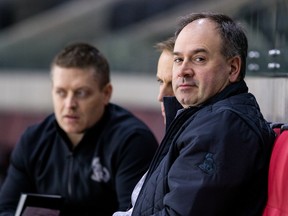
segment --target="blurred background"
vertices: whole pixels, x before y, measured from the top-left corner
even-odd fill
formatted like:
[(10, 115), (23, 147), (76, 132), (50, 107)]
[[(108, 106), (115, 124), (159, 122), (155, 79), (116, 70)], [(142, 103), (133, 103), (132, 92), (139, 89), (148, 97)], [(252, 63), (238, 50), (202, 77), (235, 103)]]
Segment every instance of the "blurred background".
[(112, 101), (117, 103), (129, 109), (148, 124), (160, 141), (164, 132), (164, 127), (159, 105), (157, 101), (158, 85), (156, 78), (156, 70), (159, 54), (154, 48), (155, 44), (173, 35), (180, 17), (189, 13), (204, 11), (221, 12), (231, 16), (243, 24), (247, 34), (249, 43), (249, 57), (247, 63), (247, 72), (246, 81), (251, 92), (255, 94), (267, 121), (288, 121), (288, 26), (287, 22), (288, 10), (288, 0), (243, 0), (239, 1), (231, 0), (186, 0), (47, 0), (43, 1), (35, 0), (0, 0), (0, 150), (0, 186), (5, 173), (11, 151), (22, 133), (28, 125), (38, 122), (52, 110), (50, 91), (49, 69), (52, 58), (58, 51), (71, 42), (80, 41), (88, 42), (99, 48), (109, 60), (114, 91)]

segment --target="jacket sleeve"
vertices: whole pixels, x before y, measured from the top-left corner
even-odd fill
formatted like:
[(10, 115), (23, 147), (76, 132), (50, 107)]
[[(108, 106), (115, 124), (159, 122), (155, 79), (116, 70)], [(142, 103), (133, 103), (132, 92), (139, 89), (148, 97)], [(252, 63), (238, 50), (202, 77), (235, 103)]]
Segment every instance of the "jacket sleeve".
[[(199, 121), (195, 121), (195, 124), (187, 126), (177, 139), (170, 157), (176, 159), (169, 167), (167, 179), (167, 192), (164, 197), (163, 202), (164, 208), (156, 213), (155, 215), (228, 215), (227, 213), (235, 212), (235, 206), (233, 206), (233, 201), (237, 205), (242, 202), (248, 202), (237, 195), (241, 195), (241, 190), (247, 190), (248, 185), (257, 184), (261, 184), (261, 179), (256, 178), (258, 171), (263, 172), (263, 167), (266, 164), (261, 155), (261, 142), (259, 138), (251, 128), (236, 114), (228, 111), (222, 114), (204, 117)], [(233, 197), (235, 198), (232, 202)]]
[(16, 209), (21, 193), (27, 191), (31, 191), (32, 186), (32, 182), (30, 180), (26, 167), (27, 162), (24, 158), (29, 156), (26, 149), (22, 147), (24, 146), (26, 141), (23, 135), (22, 137), (15, 147), (12, 153), (8, 170), (7, 175), (3, 184), (1, 187), (0, 196), (0, 216), (14, 216)]
[(146, 172), (157, 148), (158, 148), (158, 143), (154, 136), (150, 131), (146, 130), (137, 130), (135, 133), (131, 134), (125, 142), (125, 146), (121, 150), (118, 157), (116, 167), (117, 165), (117, 170), (115, 179), (116, 191), (118, 199), (120, 211), (126, 211), (129, 207), (131, 203), (131, 195), (134, 188), (137, 183)]

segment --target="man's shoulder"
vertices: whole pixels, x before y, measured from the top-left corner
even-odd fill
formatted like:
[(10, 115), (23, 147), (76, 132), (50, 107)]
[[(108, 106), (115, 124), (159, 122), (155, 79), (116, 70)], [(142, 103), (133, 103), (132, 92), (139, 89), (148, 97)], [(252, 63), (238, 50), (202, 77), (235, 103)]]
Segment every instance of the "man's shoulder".
[(133, 135), (138, 134), (139, 136), (151, 139), (151, 138), (155, 139), (155, 137), (152, 131), (144, 121), (137, 117), (137, 116), (127, 109), (115, 104), (109, 104), (108, 108), (110, 113), (109, 119), (110, 120), (104, 123), (108, 126), (107, 127), (106, 133), (110, 133), (112, 137), (129, 137)]
[(133, 127), (138, 127), (148, 129), (146, 124), (145, 124), (143, 120), (142, 120), (131, 111), (129, 110), (128, 109), (116, 104), (110, 103), (107, 108), (109, 111), (109, 118), (112, 123), (119, 126), (124, 126), (124, 127), (128, 126)]
[[(145, 145), (147, 150), (149, 146), (155, 149), (158, 147), (158, 143), (154, 135), (147, 125), (141, 120), (133, 114), (128, 110), (118, 105), (114, 104), (109, 104), (106, 111), (109, 111), (109, 116), (107, 116), (104, 122), (104, 131), (105, 131), (101, 137), (104, 141), (106, 148), (109, 149), (109, 146), (113, 146), (113, 148), (120, 148), (124, 145), (130, 144), (138, 148)], [(115, 143), (119, 143), (116, 146)]]
[(243, 93), (241, 94), (235, 95), (221, 101), (213, 105), (213, 112), (224, 117), (228, 120), (223, 122), (227, 122), (232, 121), (229, 119), (234, 119), (234, 125), (236, 119), (249, 125), (249, 128), (253, 128), (256, 131), (264, 131), (268, 133), (272, 131), (269, 131), (268, 123), (261, 112), (260, 108), (254, 95), (250, 93)]
[(240, 94), (234, 95), (232, 96), (219, 101), (214, 104), (211, 105), (211, 106), (213, 110), (234, 110), (238, 112), (245, 112), (248, 110), (253, 110), (256, 112), (260, 112), (259, 106), (256, 99), (254, 95), (250, 93), (242, 93)]
[(248, 93), (243, 93), (236, 95), (220, 100), (216, 102), (203, 107), (191, 118), (196, 120), (196, 122), (201, 121), (210, 122), (210, 121), (214, 122), (217, 118), (218, 119), (218, 124), (224, 123), (224, 124), (231, 121), (231, 119), (236, 119), (243, 120), (251, 122), (259, 122), (260, 119), (262, 123), (266, 123), (261, 112), (258, 104), (255, 98), (252, 94)]
[(39, 137), (48, 136), (53, 132), (55, 131), (56, 127), (55, 115), (53, 114), (49, 114), (51, 115), (46, 116), (43, 120), (39, 122), (35, 122), (35, 123), (27, 127), (25, 131), (24, 130), (24, 135), (35, 138)]
[(132, 115), (132, 113), (126, 108), (125, 108), (122, 106), (115, 103), (109, 103), (106, 108), (112, 115), (119, 115), (123, 114), (121, 115), (125, 114), (128, 115), (126, 114)]
[(19, 157), (21, 155), (25, 155), (24, 151), (25, 153), (26, 151), (26, 155), (31, 155), (28, 157), (32, 157), (33, 152), (39, 152), (43, 151), (43, 146), (47, 145), (47, 141), (56, 134), (55, 132), (54, 119), (55, 121), (54, 115), (50, 115), (45, 118), (45, 119), (38, 123), (36, 123), (26, 128), (26, 129), (21, 136), (16, 146), (15, 151), (13, 151), (14, 159)]

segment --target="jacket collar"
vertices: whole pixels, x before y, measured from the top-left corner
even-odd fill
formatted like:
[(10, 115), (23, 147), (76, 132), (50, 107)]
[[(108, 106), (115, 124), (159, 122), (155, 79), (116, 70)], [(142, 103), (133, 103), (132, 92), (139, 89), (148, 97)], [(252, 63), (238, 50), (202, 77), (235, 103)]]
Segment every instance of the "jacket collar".
[(248, 92), (248, 88), (245, 81), (243, 80), (240, 81), (235, 83), (233, 83), (227, 86), (220, 92), (209, 99), (204, 103), (201, 105), (199, 106), (205, 106), (209, 104), (213, 104), (219, 101), (227, 98), (232, 96)]
[(170, 97), (163, 97), (163, 101), (165, 113), (166, 123), (166, 130), (165, 128), (166, 132), (171, 123), (177, 114), (178, 110), (183, 109), (182, 105), (177, 101), (176, 97), (172, 96), (173, 97), (169, 96)]
[[(232, 96), (243, 93), (247, 93), (248, 92), (248, 88), (245, 81), (241, 79), (241, 81), (234, 83), (230, 84), (219, 93), (215, 95), (209, 99), (204, 103), (199, 106), (203, 107), (201, 106), (206, 106), (210, 104), (213, 104), (219, 101)], [(181, 104), (177, 101), (176, 97), (172, 96), (174, 97), (163, 97), (163, 102), (165, 111), (166, 125), (166, 132), (174, 118), (180, 113), (183, 108)]]

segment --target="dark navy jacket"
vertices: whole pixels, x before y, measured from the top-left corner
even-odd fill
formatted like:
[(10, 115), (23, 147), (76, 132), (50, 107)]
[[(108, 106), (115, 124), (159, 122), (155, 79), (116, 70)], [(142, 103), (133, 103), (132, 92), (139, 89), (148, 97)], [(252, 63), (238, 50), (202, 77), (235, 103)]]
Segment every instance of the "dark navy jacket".
[(246, 82), (242, 81), (231, 85), (199, 107), (191, 107), (178, 112), (177, 117), (172, 121), (148, 171), (147, 176), (133, 210), (133, 216), (169, 215), (177, 216), (252, 216), (261, 215), (267, 198), (267, 180), (270, 155), (275, 136), (268, 123), (264, 120), (254, 96), (248, 92)]
[(11, 163), (6, 180), (2, 186), (0, 197), (0, 215), (14, 215), (14, 213), (7, 214), (9, 212), (14, 212), (21, 192), (39, 193), (48, 194), (59, 194), (65, 198), (65, 204), (62, 215), (73, 216), (97, 215), (102, 216), (111, 216), (114, 211), (121, 210), (126, 210), (129, 206), (131, 193), (135, 185), (148, 168), (150, 162), (158, 146), (156, 139), (146, 125), (127, 111), (117, 105), (109, 104), (102, 119), (94, 127), (87, 130), (81, 142), (72, 151), (71, 144), (65, 134), (56, 123), (55, 116), (51, 115), (39, 124), (28, 128), (22, 136), (19, 142), (16, 146), (12, 154)]

